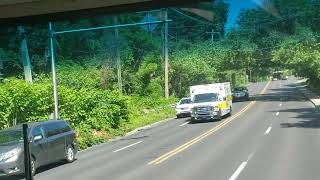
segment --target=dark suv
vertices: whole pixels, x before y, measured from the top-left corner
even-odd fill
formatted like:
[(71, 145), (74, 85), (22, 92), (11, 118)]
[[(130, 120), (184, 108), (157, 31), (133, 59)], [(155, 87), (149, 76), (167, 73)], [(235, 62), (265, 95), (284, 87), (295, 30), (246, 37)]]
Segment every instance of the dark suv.
[[(73, 162), (78, 149), (78, 146), (75, 133), (67, 122), (63, 120), (52, 120), (40, 122), (29, 123), (28, 135), (30, 144), (31, 164), (31, 169), (33, 174), (35, 174), (38, 167), (63, 160), (65, 160), (68, 162)], [(24, 165), (23, 142), (22, 125), (19, 125), (0, 131), (0, 176), (15, 175), (24, 174)]]
[(250, 100), (249, 96), (249, 92), (247, 88), (248, 87), (236, 87), (235, 89), (234, 87), (233, 94), (233, 101)]

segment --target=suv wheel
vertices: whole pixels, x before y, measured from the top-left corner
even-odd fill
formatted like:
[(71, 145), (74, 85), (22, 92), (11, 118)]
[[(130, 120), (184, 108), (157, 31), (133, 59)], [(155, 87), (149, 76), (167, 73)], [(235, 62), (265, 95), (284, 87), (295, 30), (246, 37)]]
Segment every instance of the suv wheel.
[(72, 146), (68, 146), (66, 149), (66, 161), (69, 163), (73, 162), (75, 158), (74, 149)]

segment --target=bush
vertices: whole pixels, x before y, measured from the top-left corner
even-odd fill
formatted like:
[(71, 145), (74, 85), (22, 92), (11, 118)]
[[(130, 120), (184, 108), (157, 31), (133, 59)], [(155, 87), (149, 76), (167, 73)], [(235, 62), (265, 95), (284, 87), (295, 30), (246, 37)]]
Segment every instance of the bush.
[[(80, 137), (80, 143), (82, 147), (87, 147), (99, 142), (106, 141), (107, 136), (105, 134), (119, 128), (121, 124), (128, 122), (128, 117), (127, 98), (118, 94), (118, 92), (95, 89), (74, 89), (63, 86), (59, 86), (59, 108), (60, 118), (68, 120), (73, 127), (77, 130), (77, 133)], [(52, 89), (51, 84), (41, 83), (30, 84), (22, 80), (12, 79), (6, 81), (0, 85), (0, 129), (5, 128), (17, 124), (27, 122), (46, 120), (53, 111)], [(94, 135), (95, 133), (102, 134), (101, 136)]]
[[(72, 126), (76, 131), (81, 150), (93, 145), (104, 142), (115, 136), (122, 135), (135, 128), (149, 124), (170, 117), (174, 116), (174, 108), (168, 105), (176, 103), (177, 99), (173, 97), (166, 99), (158, 95), (160, 88), (157, 84), (160, 82), (152, 82), (149, 84), (150, 92), (157, 92), (149, 97), (135, 96), (122, 96), (117, 92), (98, 89), (90, 89), (88, 88), (76, 89), (61, 85), (58, 87), (59, 99), (59, 113), (61, 118), (69, 121)], [(53, 111), (52, 85), (46, 81), (39, 83), (30, 84), (22, 80), (14, 79), (9, 79), (0, 85), (0, 129), (8, 127), (17, 124), (27, 122), (46, 120)]]
[(0, 120), (1, 124), (0, 128), (8, 127), (17, 123), (47, 119), (50, 112), (52, 112), (52, 91), (50, 86), (45, 84), (36, 84), (32, 85), (20, 80), (12, 79), (10, 80), (6, 80), (0, 87)]

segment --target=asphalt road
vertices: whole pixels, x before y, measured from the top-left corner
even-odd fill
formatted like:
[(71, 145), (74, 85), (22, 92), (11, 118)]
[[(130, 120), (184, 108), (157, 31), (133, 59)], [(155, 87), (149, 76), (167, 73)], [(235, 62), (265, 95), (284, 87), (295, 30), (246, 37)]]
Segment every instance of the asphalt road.
[(260, 83), (252, 84), (248, 87), (253, 100), (246, 102), (235, 102), (233, 108), (233, 115), (219, 122), (189, 123), (189, 118), (174, 119), (153, 127), (115, 141), (101, 145), (79, 153), (76, 161), (71, 164), (60, 163), (41, 168), (34, 180), (98, 180), (102, 179), (121, 180), (213, 180), (236, 180), (313, 180), (320, 179), (320, 173), (319, 169), (320, 157), (319, 153), (320, 147), (320, 114), (316, 112), (312, 104), (299, 93), (294, 86), (295, 79), (288, 80), (274, 81), (270, 83)]

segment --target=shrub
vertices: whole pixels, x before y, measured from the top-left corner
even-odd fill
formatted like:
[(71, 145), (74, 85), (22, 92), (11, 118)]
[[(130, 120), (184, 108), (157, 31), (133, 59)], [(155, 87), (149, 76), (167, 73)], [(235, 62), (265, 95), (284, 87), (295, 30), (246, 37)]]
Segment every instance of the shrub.
[[(60, 85), (58, 89), (59, 95), (59, 110), (60, 118), (68, 120), (73, 127), (77, 130), (77, 133), (80, 137), (80, 143), (82, 147), (87, 147), (99, 142), (106, 141), (107, 136), (95, 136), (93, 132), (109, 132), (119, 128), (121, 124), (127, 122), (128, 120), (127, 98), (118, 94), (118, 92), (95, 89), (74, 89)], [(52, 89), (51, 84), (43, 83), (37, 83), (33, 84), (27, 83), (22, 80), (12, 79), (6, 81), (0, 85), (0, 129), (21, 123), (35, 121), (46, 120), (53, 111)]]

